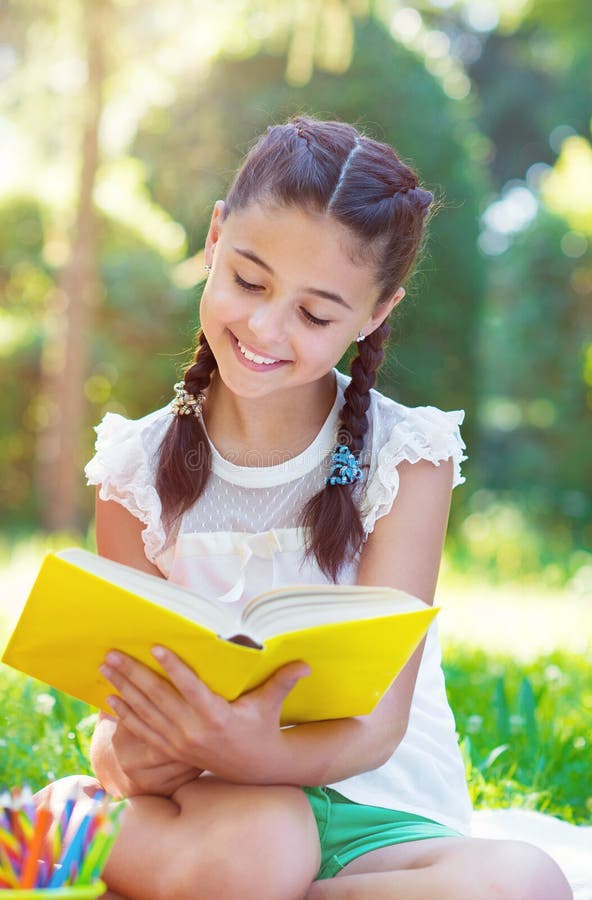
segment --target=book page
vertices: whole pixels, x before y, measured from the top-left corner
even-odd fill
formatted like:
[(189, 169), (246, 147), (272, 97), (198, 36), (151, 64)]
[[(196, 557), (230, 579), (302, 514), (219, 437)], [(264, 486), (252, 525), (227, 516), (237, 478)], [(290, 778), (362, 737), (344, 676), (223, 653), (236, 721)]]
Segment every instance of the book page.
[(297, 585), (280, 590), (269, 592), (249, 602), (243, 612), (243, 622), (248, 628), (248, 633), (261, 643), (267, 638), (295, 630), (325, 624), (373, 618), (426, 609), (428, 605), (421, 600), (401, 591), (389, 588), (354, 585)]

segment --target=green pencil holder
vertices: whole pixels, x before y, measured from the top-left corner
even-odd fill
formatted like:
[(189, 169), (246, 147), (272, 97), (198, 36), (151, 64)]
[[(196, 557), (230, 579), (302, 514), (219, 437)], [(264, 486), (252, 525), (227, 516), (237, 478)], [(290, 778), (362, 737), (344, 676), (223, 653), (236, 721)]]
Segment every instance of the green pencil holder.
[(102, 896), (107, 889), (105, 883), (101, 881), (96, 881), (89, 885), (59, 887), (59, 888), (22, 889), (0, 889), (0, 896), (1, 900), (9, 900), (9, 898), (14, 898), (14, 900), (38, 900), (38, 898), (46, 897), (50, 900), (93, 900)]

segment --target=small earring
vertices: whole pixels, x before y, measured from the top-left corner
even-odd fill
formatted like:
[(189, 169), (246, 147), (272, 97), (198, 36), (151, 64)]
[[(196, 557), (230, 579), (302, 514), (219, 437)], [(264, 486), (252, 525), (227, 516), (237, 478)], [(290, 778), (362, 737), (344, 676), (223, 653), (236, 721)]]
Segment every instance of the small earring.
[(212, 266), (208, 264), (207, 263), (204, 267), (206, 273), (209, 274), (210, 274)]
[(366, 335), (365, 335), (361, 332), (359, 332), (357, 337), (356, 338), (356, 342), (360, 342), (365, 340), (366, 339)]

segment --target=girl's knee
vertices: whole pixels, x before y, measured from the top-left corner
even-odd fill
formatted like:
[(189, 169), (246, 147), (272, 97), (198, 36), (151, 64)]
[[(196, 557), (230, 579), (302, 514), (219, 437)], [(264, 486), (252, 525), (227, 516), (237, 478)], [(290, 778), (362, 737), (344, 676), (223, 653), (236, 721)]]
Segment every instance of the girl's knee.
[(573, 894), (566, 878), (558, 864), (540, 848), (526, 842), (509, 840), (497, 842), (497, 852), (491, 857), (490, 877), (493, 882), (492, 897), (499, 897), (505, 900), (573, 900)]
[(182, 860), (178, 860), (176, 866), (172, 860), (168, 871), (164, 871), (151, 900), (197, 900), (218, 897), (228, 900), (303, 900), (311, 884), (315, 874), (307, 875), (307, 865), (301, 866), (296, 847), (291, 860), (287, 863), (285, 859), (273, 859), (274, 847), (268, 848), (269, 860), (262, 860), (261, 853), (266, 836), (261, 834), (261, 845), (249, 856), (244, 850), (230, 847), (222, 854), (206, 853), (185, 854)]
[(67, 798), (85, 797), (92, 798), (102, 787), (99, 781), (94, 777), (85, 775), (71, 775), (58, 780), (47, 785), (34, 795), (36, 806), (43, 802), (49, 804), (51, 808), (61, 807)]
[[(196, 837), (193, 853), (185, 855), (186, 865), (179, 881), (179, 873), (174, 877), (180, 898), (191, 900), (198, 898), (223, 897), (229, 900), (303, 900), (318, 870), (320, 855), (316, 825), (312, 817), (312, 828), (306, 816), (297, 815), (298, 805), (285, 808), (287, 788), (283, 788), (283, 802), (271, 802), (264, 804), (254, 802), (250, 809), (236, 808), (234, 816), (210, 822), (209, 834)], [(188, 843), (183, 824), (181, 820), (177, 823), (185, 848)]]

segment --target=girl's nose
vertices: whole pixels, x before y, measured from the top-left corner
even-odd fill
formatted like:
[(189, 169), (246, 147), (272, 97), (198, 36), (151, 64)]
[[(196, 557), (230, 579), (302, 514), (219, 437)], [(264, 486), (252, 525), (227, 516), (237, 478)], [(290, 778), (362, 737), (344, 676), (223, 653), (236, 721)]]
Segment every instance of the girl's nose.
[(285, 326), (287, 313), (276, 304), (266, 303), (268, 304), (261, 304), (254, 310), (249, 318), (248, 323), (250, 329), (254, 336), (258, 338), (261, 343), (265, 342), (268, 349), (273, 345), (282, 343), (285, 339), (286, 335), (286, 330)]

